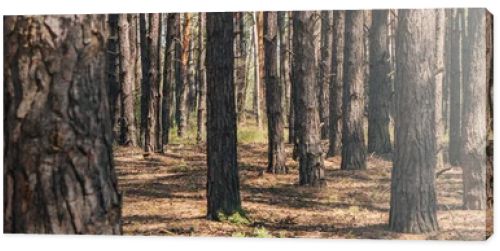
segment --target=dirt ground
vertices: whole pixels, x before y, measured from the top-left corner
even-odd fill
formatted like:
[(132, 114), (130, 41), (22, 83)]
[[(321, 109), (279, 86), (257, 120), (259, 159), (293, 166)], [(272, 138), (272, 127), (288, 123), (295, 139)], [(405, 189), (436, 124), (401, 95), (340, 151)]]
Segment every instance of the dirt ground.
[[(265, 173), (267, 162), (267, 144), (238, 144), (239, 171), (241, 187), (242, 205), (249, 222), (234, 221), (214, 222), (205, 219), (206, 209), (205, 187), (206, 177), (206, 163), (204, 146), (194, 145), (169, 145), (167, 153), (144, 157), (141, 149), (115, 148), (115, 162), (121, 191), (123, 195), (123, 234), (132, 235), (230, 236), (239, 237), (282, 237), (388, 239), (427, 239), (484, 240), (487, 236), (485, 211), (465, 211), (460, 209), (462, 195), (461, 168), (454, 168), (440, 175), (437, 180), (437, 187), (439, 207), (438, 216), (440, 231), (426, 234), (404, 234), (388, 231), (387, 226), (389, 213), (391, 161), (371, 156), (368, 159), (368, 171), (343, 171), (339, 169), (340, 161), (339, 157), (325, 159), (326, 186), (318, 188), (299, 187), (297, 164), (289, 156), (287, 165), (291, 168), (288, 175), (273, 175)], [(291, 146), (287, 145), (287, 155), (291, 156)], [(490, 224), (487, 230), (491, 232)]]

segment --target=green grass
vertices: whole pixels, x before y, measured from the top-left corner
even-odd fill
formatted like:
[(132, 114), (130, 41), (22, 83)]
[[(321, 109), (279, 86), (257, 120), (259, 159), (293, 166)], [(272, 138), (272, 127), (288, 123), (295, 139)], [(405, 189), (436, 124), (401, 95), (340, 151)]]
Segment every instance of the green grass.
[(248, 225), (250, 224), (250, 220), (246, 217), (245, 213), (241, 210), (236, 212), (231, 215), (227, 215), (222, 212), (220, 212), (218, 213), (218, 217), (221, 222), (227, 222), (232, 224), (241, 225)]

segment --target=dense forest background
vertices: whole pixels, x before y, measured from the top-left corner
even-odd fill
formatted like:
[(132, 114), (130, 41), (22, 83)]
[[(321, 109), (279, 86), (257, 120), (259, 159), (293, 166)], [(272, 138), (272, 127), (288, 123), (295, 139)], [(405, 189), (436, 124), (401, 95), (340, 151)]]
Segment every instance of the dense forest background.
[(493, 70), (493, 17), (484, 9), (429, 9), (425, 10), (378, 10), (137, 14), (45, 16), (4, 16), (4, 233), (127, 234), (286, 237), (440, 239), (485, 239), (492, 234)]

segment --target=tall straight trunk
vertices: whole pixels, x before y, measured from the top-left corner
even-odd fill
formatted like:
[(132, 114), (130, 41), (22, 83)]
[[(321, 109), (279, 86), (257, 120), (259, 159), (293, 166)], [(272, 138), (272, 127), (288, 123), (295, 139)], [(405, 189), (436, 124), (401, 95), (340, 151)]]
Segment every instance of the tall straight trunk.
[(333, 42), (332, 44), (333, 36), (333, 11), (321, 11), (321, 43), (320, 48), (321, 52), (320, 56), (319, 73), (318, 90), (319, 88), (319, 108), (321, 127), (321, 139), (328, 139), (329, 129), (329, 87), (331, 79), (332, 70)]
[(146, 149), (146, 141), (145, 136), (147, 133), (146, 129), (147, 121), (148, 108), (147, 104), (148, 100), (149, 79), (149, 75), (148, 73), (150, 65), (150, 60), (148, 50), (148, 43), (147, 39), (148, 35), (147, 30), (147, 14), (139, 14), (139, 21), (140, 29), (139, 27), (140, 39), (141, 68), (142, 77), (141, 80), (141, 96), (140, 101), (141, 109), (141, 116), (140, 131), (142, 146)]
[(190, 42), (191, 34), (190, 30), (191, 20), (191, 13), (184, 13), (184, 20), (182, 32), (182, 46), (180, 60), (180, 68), (181, 82), (177, 83), (176, 93), (177, 99), (176, 113), (178, 130), (177, 133), (179, 137), (184, 137), (185, 131), (187, 124), (187, 100), (189, 88), (189, 77), (188, 70)]
[(219, 213), (230, 214), (241, 210), (240, 186), (239, 181), (237, 159), (237, 150), (236, 111), (234, 95), (233, 64), (233, 36), (232, 13), (226, 12), (222, 13), (206, 13), (206, 26), (207, 32), (206, 55), (207, 85), (207, 164), (208, 168), (207, 183), (207, 218), (211, 220), (219, 220)]
[(130, 65), (131, 63), (130, 69), (132, 77), (132, 89), (131, 93), (134, 104), (132, 110), (134, 115), (133, 119), (134, 127), (134, 133), (135, 142), (134, 146), (138, 146), (140, 142), (138, 136), (139, 135), (137, 131), (138, 119), (136, 115), (137, 113), (137, 107), (141, 107), (136, 105), (137, 101), (137, 89), (140, 85), (140, 78), (138, 70), (139, 65), (138, 62), (139, 56), (138, 49), (137, 44), (138, 46), (138, 37), (137, 28), (138, 14), (128, 14), (127, 18), (129, 25), (129, 37), (130, 43), (129, 41), (130, 51)]
[(332, 59), (332, 73), (330, 83), (329, 117), (330, 121), (329, 126), (329, 143), (328, 156), (330, 157), (338, 155), (341, 151), (342, 141), (342, 110), (343, 88), (343, 72), (344, 50), (345, 19), (345, 11), (336, 11), (334, 14), (333, 38)]
[[(279, 67), (280, 67), (279, 71), (280, 83), (284, 91), (285, 96), (283, 101), (284, 105), (284, 109), (283, 112), (289, 127), (289, 129), (291, 125), (290, 120), (290, 115), (291, 111), (290, 106), (291, 83), (290, 78), (290, 49), (291, 51), (289, 33), (290, 32), (289, 25), (289, 20), (288, 13), (281, 10), (278, 14), (278, 22), (280, 42), (279, 63), (280, 61)], [(293, 141), (288, 140), (293, 143)], [(289, 138), (291, 137), (289, 134)]]
[(119, 14), (110, 14), (108, 17), (108, 32), (109, 34), (107, 44), (107, 76), (109, 99), (109, 104), (112, 124), (113, 136), (113, 141), (120, 144), (120, 134), (121, 128), (120, 124), (121, 110), (121, 101), (120, 69), (119, 46), (119, 27), (118, 23), (119, 19)]
[(364, 78), (365, 74), (364, 69), (364, 56), (363, 23), (364, 25), (363, 11), (346, 11), (345, 18), (345, 44), (344, 48), (343, 101), (342, 109), (343, 113), (342, 119), (343, 123), (342, 134), (342, 154), (341, 169), (346, 170), (353, 170), (366, 169), (366, 151), (363, 122), (364, 116)]
[(120, 47), (119, 51), (120, 65), (121, 98), (122, 107), (121, 116), (121, 124), (120, 143), (129, 146), (137, 146), (136, 130), (135, 123), (133, 85), (134, 86), (133, 80), (134, 72), (135, 74), (133, 61), (131, 56), (130, 33), (130, 29), (127, 14), (119, 14), (119, 41)]
[(390, 101), (391, 91), (390, 72), (391, 68), (390, 64), (387, 32), (388, 24), (388, 10), (373, 10), (372, 13), (373, 22), (370, 31), (370, 41), (369, 45), (370, 53), (369, 85), (368, 138), (368, 153), (382, 154), (391, 152), (391, 145), (389, 129), (390, 115)]
[[(292, 78), (293, 80), (293, 71), (289, 69), (289, 73), (288, 75), (290, 80), (289, 95), (290, 99), (289, 104), (289, 116), (288, 120), (289, 128), (288, 132), (289, 132), (288, 142), (295, 144), (295, 118), (294, 93), (295, 93)], [(288, 41), (289, 45), (288, 46), (289, 50), (288, 57), (289, 62), (288, 64), (290, 69), (293, 69), (293, 51), (292, 53), (293, 47), (293, 21), (292, 12), (288, 12)]]
[(255, 74), (254, 95), (253, 102), (254, 108), (254, 112), (258, 128), (262, 128), (261, 107), (261, 95), (260, 93), (261, 89), (260, 84), (261, 86), (261, 75), (262, 75), (260, 70), (261, 66), (259, 54), (259, 29), (257, 16), (256, 12), (253, 13), (254, 25), (253, 35), (254, 37), (254, 68)]
[(159, 84), (160, 86), (159, 69), (160, 60), (159, 51), (160, 40), (159, 42), (161, 28), (160, 23), (160, 14), (148, 14), (149, 25), (147, 41), (147, 52), (143, 55), (148, 58), (148, 63), (146, 69), (147, 81), (145, 90), (147, 94), (146, 99), (147, 108), (146, 115), (145, 145), (144, 148), (145, 152), (150, 152), (161, 151), (161, 141), (159, 136), (161, 132), (159, 114), (160, 116), (159, 105)]
[(449, 162), (453, 165), (458, 165), (460, 157), (461, 131), (461, 122), (462, 104), (461, 100), (462, 84), (462, 40), (463, 29), (461, 20), (463, 19), (463, 11), (455, 9), (453, 11), (453, 30), (451, 36), (451, 62), (449, 74), (450, 74), (450, 120), (449, 143)]
[(436, 127), (435, 125), (436, 148), (436, 169), (441, 169), (444, 164), (444, 153), (443, 155), (444, 147), (444, 122), (442, 114), (443, 104), (443, 91), (444, 79), (445, 65), (444, 61), (445, 39), (445, 9), (436, 9), (436, 43), (434, 55), (435, 59), (436, 68), (434, 72), (435, 76), (435, 119)]
[[(493, 31), (493, 15), (488, 12), (486, 22), (486, 49), (487, 71), (487, 93), (488, 97), (487, 110), (487, 119), (488, 117), (487, 126), (487, 160), (486, 182), (487, 200), (487, 205), (488, 209), (493, 208), (493, 194), (494, 190), (493, 183), (493, 127), (493, 53), (494, 49), (493, 46), (494, 42), (493, 40), (494, 36)], [(493, 214), (492, 210), (487, 210), (487, 217), (489, 217), (488, 213), (489, 214)]]
[[(263, 110), (266, 106), (265, 101), (265, 90), (266, 86), (264, 83), (265, 79), (264, 56), (265, 56), (264, 49), (264, 12), (260, 11), (261, 12), (257, 12), (257, 20), (256, 18), (258, 29), (258, 41), (257, 39), (258, 45), (258, 54), (259, 68), (258, 68), (260, 80), (258, 81), (262, 84), (259, 85), (260, 88), (259, 93), (260, 96), (259, 99), (260, 103), (259, 108)], [(259, 128), (261, 128), (261, 124), (259, 124)], [(262, 115), (261, 111), (258, 112)]]
[(238, 113), (238, 121), (241, 123), (245, 123), (247, 118), (246, 115), (246, 105), (248, 97), (248, 90), (251, 84), (254, 85), (255, 81), (254, 60), (254, 55), (253, 22), (253, 16), (251, 12), (244, 12), (242, 26), (243, 24), (243, 31), (245, 42), (244, 40), (245, 70), (245, 89), (243, 93), (244, 97), (242, 97), (243, 106), (241, 107), (242, 111)]
[(420, 233), (438, 230), (438, 225), (436, 212), (437, 208), (435, 185), (436, 146), (435, 129), (434, 103), (435, 95), (435, 65), (434, 49), (436, 42), (436, 10), (400, 10), (398, 13), (399, 21), (396, 41), (397, 45), (396, 58), (398, 65), (398, 69), (396, 73), (396, 105), (397, 113), (395, 123), (395, 142), (391, 183), (391, 191), (389, 225), (390, 229), (397, 232)]
[(486, 66), (487, 62), (486, 53), (486, 17), (487, 13), (485, 9), (467, 9), (467, 36), (464, 42), (463, 68), (464, 72), (463, 97), (463, 114), (461, 128), (460, 162), (463, 172), (463, 203), (464, 209), (481, 210), (486, 210), (486, 164), (487, 108), (487, 71)]
[(320, 38), (313, 31), (317, 31), (319, 23), (319, 12), (311, 11), (302, 11), (298, 12), (293, 12), (293, 42), (294, 50), (293, 76), (294, 88), (296, 92), (294, 103), (296, 114), (296, 141), (297, 146), (296, 151), (299, 161), (299, 185), (319, 186), (323, 183), (324, 173), (323, 153), (320, 136), (320, 125), (319, 114), (316, 110), (318, 106), (317, 93), (315, 88), (317, 68), (317, 61), (319, 56), (315, 48), (316, 40)]
[(205, 42), (204, 37), (206, 33), (206, 26), (205, 13), (199, 13), (198, 27), (199, 31), (198, 40), (199, 47), (198, 48), (199, 52), (198, 63), (198, 71), (199, 85), (198, 100), (197, 123), (197, 143), (201, 143), (204, 131), (205, 125), (204, 119), (206, 107), (206, 91), (207, 87), (206, 78), (206, 68), (205, 63), (206, 57)]
[(162, 144), (167, 145), (169, 142), (169, 134), (172, 121), (170, 116), (172, 108), (173, 91), (176, 83), (176, 71), (175, 67), (176, 63), (176, 56), (177, 32), (176, 32), (179, 28), (179, 19), (180, 14), (176, 13), (168, 13), (167, 16), (167, 23), (166, 40), (165, 53), (164, 70), (162, 92)]
[(134, 110), (136, 115), (135, 120), (136, 118), (136, 127), (139, 127), (139, 132), (137, 136), (136, 134), (139, 146), (143, 146), (142, 130), (141, 123), (141, 113), (142, 105), (141, 101), (142, 83), (142, 74), (141, 49), (140, 26), (140, 21), (139, 14), (133, 14), (134, 25), (133, 29), (133, 33), (135, 33), (135, 40), (134, 45), (136, 52), (136, 57), (134, 58), (135, 64), (135, 73), (134, 92), (134, 96), (136, 103)]
[(3, 177), (4, 185), (3, 232), (8, 233), (100, 234), (121, 234), (121, 200), (113, 163), (112, 143), (113, 139), (109, 109), (105, 71), (106, 61), (106, 45), (101, 33), (93, 32), (105, 30), (104, 15), (83, 15), (53, 16), (4, 16), (4, 160)]
[(234, 33), (235, 31), (234, 48), (235, 54), (234, 73), (236, 92), (237, 111), (238, 121), (241, 121), (241, 118), (244, 117), (244, 113), (246, 93), (245, 68), (245, 58), (244, 37), (243, 28), (244, 18), (243, 12), (235, 12), (233, 16), (234, 20)]
[(281, 82), (279, 81), (277, 56), (278, 38), (277, 30), (278, 26), (278, 21), (277, 12), (265, 12), (264, 16), (265, 50), (265, 70), (266, 100), (268, 123), (268, 167), (267, 171), (270, 173), (286, 173), (285, 161), (284, 130), (283, 103), (282, 105), (283, 93), (283, 87)]
[[(450, 72), (451, 60), (451, 35), (453, 31), (453, 20), (452, 16), (453, 12), (453, 9), (445, 9), (445, 54), (444, 61), (445, 66), (444, 68), (445, 70), (443, 86), (443, 103), (442, 114), (443, 118), (442, 119), (444, 123), (444, 128), (445, 136), (449, 131), (449, 127), (450, 117), (449, 119), (450, 111), (450, 90), (451, 76)], [(442, 146), (444, 147), (443, 154), (445, 155), (445, 159), (448, 160), (447, 156), (449, 147), (446, 139), (446, 144)]]

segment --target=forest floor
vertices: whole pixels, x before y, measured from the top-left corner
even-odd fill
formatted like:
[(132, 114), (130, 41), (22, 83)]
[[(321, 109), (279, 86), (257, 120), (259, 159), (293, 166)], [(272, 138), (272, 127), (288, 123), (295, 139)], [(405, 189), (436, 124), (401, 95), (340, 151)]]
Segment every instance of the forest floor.
[[(123, 194), (123, 232), (128, 235), (226, 236), (243, 237), (272, 237), (293, 238), (297, 237), (324, 238), (401, 239), (433, 239), (482, 240), (486, 238), (486, 211), (461, 211), (462, 185), (460, 168), (454, 168), (441, 174), (437, 179), (437, 189), (439, 206), (438, 217), (440, 231), (426, 234), (404, 234), (392, 232), (387, 229), (389, 211), (391, 158), (368, 157), (368, 169), (363, 171), (344, 171), (339, 169), (340, 157), (329, 158), (325, 160), (326, 185), (321, 188), (299, 187), (297, 164), (290, 156), (287, 163), (290, 170), (287, 175), (274, 175), (265, 173), (267, 162), (267, 144), (238, 144), (238, 155), (242, 205), (247, 218), (236, 215), (221, 222), (206, 221), (206, 168), (205, 145), (168, 145), (167, 153), (145, 156), (140, 148), (115, 148), (115, 161), (120, 189)], [(291, 156), (291, 145), (286, 145), (287, 155)]]

